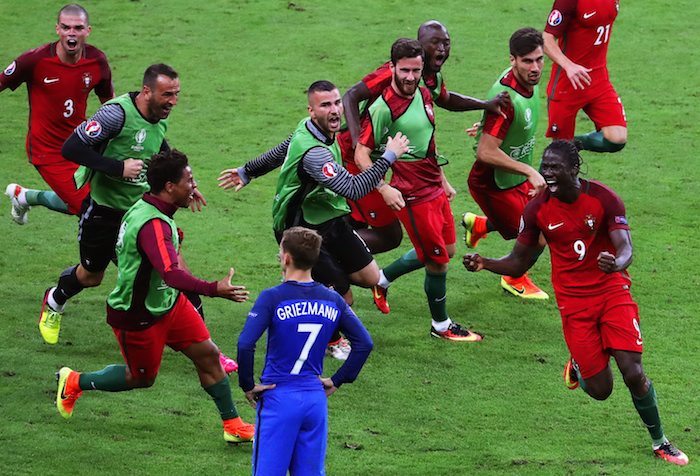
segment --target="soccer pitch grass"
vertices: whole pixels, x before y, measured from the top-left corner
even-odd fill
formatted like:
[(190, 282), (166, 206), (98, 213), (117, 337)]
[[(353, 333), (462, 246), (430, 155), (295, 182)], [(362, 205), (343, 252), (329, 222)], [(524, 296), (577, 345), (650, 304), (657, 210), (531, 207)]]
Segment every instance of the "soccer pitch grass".
[[(151, 63), (167, 62), (180, 71), (182, 86), (181, 100), (170, 118), (169, 143), (189, 154), (200, 188), (210, 203), (201, 215), (181, 210), (176, 218), (186, 234), (183, 251), (194, 273), (212, 280), (223, 277), (232, 264), (253, 298), (280, 280), (269, 211), (277, 173), (256, 180), (238, 194), (217, 190), (216, 177), (220, 169), (237, 166), (284, 139), (306, 112), (304, 90), (314, 79), (332, 79), (343, 91), (387, 59), (390, 45), (398, 36), (414, 37), (417, 26), (430, 17), (444, 21), (452, 36), (452, 54), (444, 69), (447, 88), (481, 98), (508, 63), (507, 39), (515, 29), (528, 25), (543, 28), (552, 0), (444, 1), (428, 6), (423, 2), (213, 1), (197, 4), (181, 0), (86, 2), (94, 29), (89, 41), (105, 51), (112, 65), (116, 94), (138, 89), (143, 70)], [(392, 313), (385, 317), (374, 308), (369, 292), (355, 288), (356, 310), (375, 340), (375, 350), (356, 383), (344, 387), (331, 398), (327, 469), (330, 475), (565, 474), (675, 474), (678, 469), (652, 457), (648, 435), (616, 370), (616, 390), (606, 403), (564, 388), (560, 375), (567, 356), (555, 303), (522, 303), (500, 291), (496, 275), (467, 273), (455, 257), (448, 278), (448, 310), (454, 319), (486, 334), (482, 344), (457, 344), (431, 339), (420, 271), (399, 280), (390, 291)], [(3, 196), (0, 223), (0, 402), (3, 419), (0, 441), (5, 474), (250, 474), (251, 446), (226, 447), (214, 405), (200, 388), (193, 367), (184, 357), (167, 350), (154, 388), (118, 394), (85, 392), (69, 422), (56, 412), (54, 372), (64, 365), (80, 370), (95, 370), (123, 360), (105, 318), (104, 301), (115, 280), (111, 267), (102, 286), (84, 292), (68, 304), (59, 345), (45, 346), (36, 327), (42, 296), (63, 269), (77, 262), (76, 219), (35, 208), (24, 228), (11, 223), (7, 201)], [(615, 155), (584, 154), (584, 173), (613, 187), (626, 203), (636, 253), (631, 273), (646, 343), (645, 368), (657, 389), (665, 432), (691, 458), (691, 474), (700, 454), (698, 388), (700, 325), (697, 321), (700, 241), (696, 232), (699, 172), (694, 162), (698, 139), (697, 51), (693, 47), (700, 39), (693, 21), (700, 15), (696, 2), (623, 1), (608, 52), (612, 81), (624, 101), (629, 122), (629, 145)], [(6, 32), (0, 56), (4, 66), (25, 50), (54, 40), (55, 14), (62, 4), (31, 0), (1, 3)], [(44, 187), (25, 157), (26, 91), (1, 93), (0, 186), (15, 181), (27, 186)], [(464, 210), (478, 211), (465, 186), (474, 157), (463, 130), (481, 117), (476, 113), (452, 113), (437, 109), (437, 145), (450, 162), (445, 171), (459, 193), (453, 204), (456, 223)], [(214, 340), (231, 356), (250, 305), (205, 299), (207, 322)], [(488, 256), (505, 254), (512, 246), (493, 234), (479, 244), (479, 252)], [(533, 279), (552, 295), (547, 252), (532, 270)], [(254, 415), (234, 381), (234, 397), (244, 418), (253, 421)], [(379, 264), (387, 264), (410, 246), (406, 237), (399, 251), (378, 256)], [(544, 110), (538, 135), (537, 154), (544, 148)], [(265, 345), (260, 343), (256, 368), (260, 372)], [(589, 131), (592, 125), (581, 117), (578, 131)], [(326, 360), (326, 374), (330, 375), (339, 363)], [(542, 91), (550, 73), (546, 62)]]

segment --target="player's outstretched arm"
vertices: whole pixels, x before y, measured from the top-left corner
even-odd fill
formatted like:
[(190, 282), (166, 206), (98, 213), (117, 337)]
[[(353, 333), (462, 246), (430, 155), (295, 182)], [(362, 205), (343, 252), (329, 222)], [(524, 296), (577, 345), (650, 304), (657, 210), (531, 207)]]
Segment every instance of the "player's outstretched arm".
[(237, 302), (243, 302), (247, 300), (249, 296), (249, 292), (244, 286), (230, 284), (235, 272), (234, 268), (230, 268), (228, 275), (217, 282), (216, 293), (217, 291), (217, 297), (223, 298)]
[(438, 98), (435, 102), (441, 108), (451, 111), (458, 112), (476, 110), (485, 110), (491, 113), (505, 116), (504, 110), (510, 106), (510, 96), (506, 91), (502, 92), (490, 100), (482, 100), (467, 96), (451, 91), (449, 91), (445, 99)]
[(575, 89), (583, 89), (591, 84), (591, 79), (588, 73), (593, 70), (571, 61), (563, 52), (558, 45), (557, 38), (549, 32), (543, 32), (544, 46), (544, 52), (552, 61), (556, 63), (564, 69), (570, 81)]
[(290, 135), (287, 139), (255, 158), (247, 162), (243, 166), (236, 168), (231, 168), (223, 170), (218, 178), (219, 186), (225, 190), (234, 188), (237, 193), (250, 182), (253, 178), (261, 176), (279, 167), (284, 163), (292, 135)]
[(536, 262), (538, 254), (541, 249), (539, 246), (534, 247), (525, 245), (517, 240), (511, 253), (499, 259), (486, 258), (476, 254), (465, 254), (463, 257), (463, 264), (468, 271), (475, 272), (480, 271), (484, 269), (500, 275), (515, 276), (521, 276)]
[(342, 99), (345, 113), (347, 127), (351, 135), (352, 145), (356, 147), (360, 134), (360, 118), (359, 105), (361, 101), (371, 99), (372, 95), (370, 91), (367, 87), (364, 82), (360, 81), (347, 90)]

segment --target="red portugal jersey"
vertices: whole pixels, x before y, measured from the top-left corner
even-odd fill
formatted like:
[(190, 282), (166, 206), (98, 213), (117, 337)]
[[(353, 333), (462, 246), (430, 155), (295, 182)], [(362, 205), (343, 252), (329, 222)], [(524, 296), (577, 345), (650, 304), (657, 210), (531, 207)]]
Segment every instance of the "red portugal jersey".
[(566, 307), (566, 300), (599, 297), (628, 290), (631, 282), (627, 271), (608, 274), (598, 268), (597, 258), (600, 252), (606, 251), (616, 255), (616, 250), (609, 235), (612, 230), (620, 229), (629, 230), (623, 202), (610, 188), (596, 181), (581, 180), (581, 194), (573, 204), (565, 203), (551, 196), (548, 191), (532, 200), (524, 209), (522, 229), (517, 240), (528, 246), (536, 246), (540, 232), (544, 234), (550, 249), (552, 265), (552, 282), (560, 309)]
[[(381, 95), (384, 90), (391, 85), (392, 75), (389, 61), (379, 68), (365, 76), (362, 80), (372, 95), (372, 99), (368, 102), (370, 104)], [(421, 85), (425, 87), (430, 91), (433, 101), (437, 101), (440, 99), (446, 99), (448, 95), (442, 74), (438, 73), (422, 77)]]
[[(555, 0), (544, 30), (557, 37), (559, 46), (564, 54), (573, 62), (593, 70), (589, 73), (593, 81), (592, 86), (609, 81), (607, 70), (607, 52), (613, 25), (619, 11), (619, 0)], [(550, 98), (553, 87), (570, 90), (571, 86), (567, 76), (560, 66), (554, 62), (547, 93)]]
[(102, 51), (90, 45), (85, 45), (84, 56), (75, 64), (64, 64), (56, 54), (56, 43), (50, 43), (22, 54), (0, 74), (0, 82), (14, 91), (22, 82), (27, 84), (30, 110), (26, 147), (30, 162), (35, 165), (43, 165), (63, 160), (60, 153), (63, 143), (78, 125), (85, 121), (88, 95), (94, 89), (99, 98), (111, 98), (113, 94), (111, 73), (106, 57)]
[(436, 159), (436, 149), (434, 136), (435, 124), (431, 94), (426, 88), (419, 87), (412, 99), (399, 96), (390, 85), (370, 107), (361, 122), (361, 131), (358, 142), (373, 151), (373, 158), (377, 158), (385, 149), (388, 136), (394, 137), (399, 131), (408, 137), (410, 143), (408, 152), (397, 159), (392, 166), (392, 176), (390, 185), (400, 191), (406, 201), (417, 203), (430, 200), (444, 193), (441, 170)]

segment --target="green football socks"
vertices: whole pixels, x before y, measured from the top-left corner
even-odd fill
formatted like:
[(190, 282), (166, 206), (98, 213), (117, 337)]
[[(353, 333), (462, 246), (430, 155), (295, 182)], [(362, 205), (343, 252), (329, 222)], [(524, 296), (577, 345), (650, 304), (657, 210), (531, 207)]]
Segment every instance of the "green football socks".
[(638, 397), (632, 394), (632, 399), (635, 407), (649, 432), (654, 444), (663, 444), (666, 440), (663, 431), (658, 410), (657, 399), (655, 391), (652, 383), (649, 379), (649, 388), (647, 394), (642, 397)]
[(584, 150), (588, 150), (596, 152), (617, 152), (621, 150), (625, 147), (625, 143), (620, 144), (611, 142), (604, 138), (603, 134), (599, 131), (595, 131), (587, 134), (575, 136), (575, 139), (580, 141)]
[(438, 322), (442, 322), (448, 319), (446, 308), (446, 293), (447, 289), (446, 282), (446, 277), (447, 273), (432, 273), (426, 270), (424, 284), (424, 288), (427, 298), (432, 320)]
[(112, 392), (118, 392), (131, 390), (126, 381), (126, 365), (110, 365), (99, 371), (87, 373), (81, 373), (79, 379), (79, 386), (81, 390), (98, 390)]
[(62, 201), (56, 193), (52, 191), (42, 191), (30, 189), (25, 189), (25, 195), (27, 204), (31, 206), (43, 206), (52, 210), (66, 214), (69, 214), (68, 207), (66, 203)]
[(222, 421), (238, 417), (238, 413), (232, 399), (229, 377), (227, 376), (220, 381), (208, 387), (204, 387), (204, 390), (211, 396), (214, 401), (221, 416)]
[(401, 276), (407, 274), (424, 266), (425, 265), (418, 260), (415, 249), (412, 249), (406, 253), (388, 266), (383, 269), (384, 275), (389, 282), (392, 282)]

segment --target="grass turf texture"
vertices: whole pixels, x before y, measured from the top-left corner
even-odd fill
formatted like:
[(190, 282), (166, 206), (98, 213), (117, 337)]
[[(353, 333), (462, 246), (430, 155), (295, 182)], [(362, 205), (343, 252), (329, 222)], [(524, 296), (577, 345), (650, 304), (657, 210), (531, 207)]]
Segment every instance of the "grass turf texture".
[[(202, 215), (182, 211), (176, 217), (186, 233), (184, 252), (194, 273), (212, 279), (223, 277), (231, 264), (238, 270), (234, 281), (246, 284), (254, 297), (279, 281), (276, 246), (270, 230), (270, 205), (277, 173), (255, 181), (239, 194), (218, 191), (215, 178), (221, 169), (238, 165), (285, 138), (306, 111), (304, 89), (314, 80), (327, 77), (344, 90), (385, 60), (395, 37), (414, 37), (417, 26), (429, 17), (444, 21), (452, 33), (452, 57), (443, 69), (449, 89), (481, 97), (508, 63), (507, 39), (515, 29), (528, 24), (542, 29), (552, 1), (528, 2), (447, 1), (428, 7), (424, 2), (210, 1), (202, 4), (176, 1), (86, 2), (93, 23), (91, 42), (108, 53), (118, 94), (138, 88), (144, 67), (160, 60), (171, 64), (181, 73), (182, 94), (170, 121), (169, 142), (189, 154), (201, 189), (210, 203)], [(594, 402), (580, 391), (566, 392), (560, 377), (567, 356), (555, 303), (522, 303), (500, 291), (496, 275), (467, 273), (456, 258), (448, 276), (448, 309), (455, 320), (485, 333), (484, 343), (460, 345), (431, 339), (421, 272), (403, 278), (390, 290), (391, 314), (385, 317), (372, 307), (370, 293), (356, 288), (356, 309), (375, 339), (376, 349), (359, 379), (331, 397), (327, 466), (328, 474), (619, 474), (675, 474), (675, 468), (652, 457), (648, 436), (617, 373), (616, 390), (607, 403)], [(86, 391), (69, 422), (56, 412), (54, 372), (64, 365), (90, 371), (121, 360), (116, 341), (104, 320), (104, 300), (116, 277), (111, 267), (101, 288), (87, 290), (69, 303), (59, 345), (44, 345), (36, 327), (42, 294), (64, 268), (77, 262), (76, 219), (34, 208), (27, 226), (12, 224), (4, 197), (0, 222), (0, 403), (4, 468), (15, 474), (45, 473), (162, 474), (248, 474), (251, 446), (226, 447), (214, 405), (200, 388), (192, 365), (182, 356), (166, 350), (158, 382), (152, 389), (115, 394)], [(700, 453), (698, 418), (697, 300), (699, 242), (695, 231), (698, 173), (692, 162), (698, 139), (697, 91), (690, 79), (696, 77), (697, 51), (685, 48), (699, 39), (692, 22), (700, 10), (694, 2), (623, 2), (608, 51), (612, 79), (627, 108), (630, 144), (618, 155), (584, 154), (584, 171), (612, 186), (625, 199), (635, 244), (634, 295), (640, 306), (646, 347), (645, 366), (659, 393), (661, 415), (667, 435), (695, 461)], [(25, 160), (26, 92), (0, 94), (3, 126), (0, 130), (0, 182), (43, 187), (43, 181)], [(3, 2), (0, 12), (8, 19), (0, 61), (8, 63), (23, 51), (54, 39), (53, 27), (59, 3)], [(437, 109), (438, 148), (451, 162), (445, 171), (459, 193), (453, 204), (456, 222), (464, 210), (478, 211), (466, 189), (466, 174), (474, 159), (464, 128), (481, 117), (476, 113), (456, 114)], [(230, 355), (250, 305), (206, 299), (207, 322), (216, 342)], [(502, 255), (512, 246), (493, 234), (477, 248), (483, 255)], [(547, 253), (531, 272), (535, 281), (551, 294)], [(407, 237), (399, 251), (378, 256), (379, 264), (387, 264), (410, 246)], [(234, 397), (245, 419), (255, 418), (237, 389)], [(538, 135), (538, 155), (546, 144), (544, 112)], [(593, 126), (581, 117), (578, 132), (588, 132)], [(257, 368), (261, 370), (264, 343), (260, 344)], [(327, 375), (338, 365), (327, 359)], [(541, 89), (550, 74), (547, 62)]]

